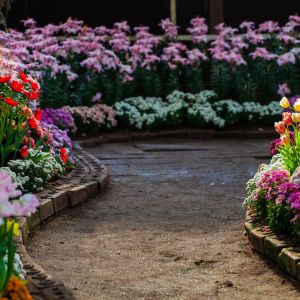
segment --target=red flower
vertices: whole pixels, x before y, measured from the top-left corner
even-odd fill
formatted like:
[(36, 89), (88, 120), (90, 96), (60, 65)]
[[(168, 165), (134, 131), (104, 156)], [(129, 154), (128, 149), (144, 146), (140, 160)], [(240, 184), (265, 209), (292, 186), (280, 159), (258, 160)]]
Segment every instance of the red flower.
[(282, 120), (284, 124), (289, 126), (292, 125), (293, 121), (292, 118), (292, 114), (289, 112), (284, 112), (282, 115)]
[(27, 146), (23, 146), (20, 150), (20, 155), (21, 153), (22, 158), (26, 158), (26, 157), (28, 154), (28, 150)]
[(19, 77), (23, 80), (22, 81), (26, 83), (29, 82), (29, 81), (26, 75), (22, 70), (19, 75), (21, 76)]
[(34, 117), (30, 117), (27, 122), (28, 122), (28, 126), (33, 129), (37, 128), (38, 126), (38, 124), (35, 118)]
[(38, 91), (40, 87), (38, 83), (36, 81), (32, 81), (31, 84), (32, 89), (36, 91)]
[(32, 138), (30, 138), (30, 148), (34, 148), (35, 146), (35, 140)]
[(35, 114), (35, 116), (36, 120), (41, 121), (42, 115), (42, 110), (40, 109), (36, 109)]
[(23, 89), (23, 84), (20, 82), (16, 80), (13, 80), (10, 85), (11, 89), (15, 92), (21, 92)]
[(39, 94), (37, 92), (33, 91), (27, 92), (29, 91), (25, 91), (24, 94), (29, 100), (37, 100), (39, 96)]
[(8, 105), (13, 106), (13, 107), (18, 105), (19, 103), (12, 98), (5, 98), (5, 101)]
[(64, 163), (65, 164), (67, 163), (68, 159), (67, 151), (66, 148), (61, 147), (60, 150), (60, 156), (62, 160)]
[(11, 75), (6, 75), (4, 76), (0, 76), (0, 83), (6, 83), (10, 81), (11, 77)]

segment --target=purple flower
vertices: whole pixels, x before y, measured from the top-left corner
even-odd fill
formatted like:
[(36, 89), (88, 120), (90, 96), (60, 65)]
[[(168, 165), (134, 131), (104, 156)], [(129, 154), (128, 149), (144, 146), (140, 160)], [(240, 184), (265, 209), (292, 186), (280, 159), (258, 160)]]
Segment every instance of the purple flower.
[(72, 115), (69, 111), (63, 109), (59, 109), (47, 108), (43, 110), (42, 119), (41, 121), (44, 123), (57, 125), (56, 126), (59, 128), (65, 130), (69, 130), (74, 133), (75, 133), (76, 129), (77, 129), (75, 125), (74, 119)]
[(275, 200), (277, 197), (279, 193), (279, 187), (281, 184), (289, 182), (290, 177), (290, 173), (288, 171), (284, 170), (271, 170), (264, 173), (264, 174), (258, 183), (258, 187), (260, 191), (265, 192), (265, 199), (268, 200)]
[(72, 149), (72, 143), (70, 138), (66, 130), (62, 130), (57, 127), (53, 124), (45, 123), (46, 122), (41, 122), (41, 124), (40, 124), (42, 128), (47, 130), (51, 133), (53, 140), (52, 145), (54, 148), (55, 149), (60, 149), (61, 147), (65, 147), (70, 149), (71, 151)]
[(276, 139), (271, 142), (270, 151), (271, 156), (273, 156), (279, 153), (278, 150), (278, 149), (282, 144), (282, 143), (280, 139)]
[(288, 199), (289, 199), (290, 195), (296, 192), (299, 192), (300, 190), (300, 185), (298, 184), (287, 182), (289, 183), (284, 183), (279, 186), (278, 191), (278, 196), (275, 201), (277, 205), (278, 204), (281, 203), (284, 201), (285, 201), (288, 203), (290, 203)]

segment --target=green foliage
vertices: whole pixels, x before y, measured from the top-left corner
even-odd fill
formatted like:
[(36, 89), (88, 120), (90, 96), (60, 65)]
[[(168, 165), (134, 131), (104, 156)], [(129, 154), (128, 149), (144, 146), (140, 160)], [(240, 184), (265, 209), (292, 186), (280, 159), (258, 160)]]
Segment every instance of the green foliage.
[(242, 65), (236, 69), (234, 73), (234, 78), (235, 82), (234, 89), (234, 93), (237, 99), (241, 102), (250, 101), (248, 100), (256, 99), (255, 88), (255, 83), (247, 67), (243, 65)]
[(219, 61), (213, 61), (211, 67), (211, 84), (212, 88), (218, 95), (221, 99), (231, 98), (232, 94), (234, 85), (234, 78), (233, 73), (231, 67), (227, 62)]
[(267, 210), (267, 218), (269, 227), (279, 232), (285, 232), (285, 233), (293, 231), (293, 224), (291, 224), (291, 221), (294, 217), (294, 213), (290, 206), (289, 206), (284, 202), (276, 204), (274, 201), (268, 201)]
[[(8, 229), (7, 220), (8, 219), (4, 219), (4, 223), (0, 226), (0, 296), (4, 294), (3, 293), (7, 284), (7, 283), (14, 271), (14, 259), (16, 251), (16, 247), (13, 242), (13, 238), (14, 220)], [(7, 260), (4, 260), (6, 256)]]

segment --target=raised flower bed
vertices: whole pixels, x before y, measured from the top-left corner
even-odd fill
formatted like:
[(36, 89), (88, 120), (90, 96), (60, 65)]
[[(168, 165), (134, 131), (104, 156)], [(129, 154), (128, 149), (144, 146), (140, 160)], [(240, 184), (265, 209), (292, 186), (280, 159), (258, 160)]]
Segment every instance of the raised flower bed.
[[(24, 226), (26, 218), (36, 215), (38, 207), (42, 207), (41, 202), (35, 195), (27, 193), (42, 191), (46, 184), (69, 172), (73, 166), (71, 155), (71, 143), (67, 135), (60, 131), (60, 136), (55, 130), (57, 129), (41, 122), (42, 112), (36, 105), (40, 92), (40, 87), (38, 82), (30, 76), (21, 71), (22, 65), (18, 64), (11, 60), (8, 49), (0, 48), (1, 55), (0, 64), (1, 69), (0, 76), (0, 189), (1, 196), (0, 201), (0, 299), (32, 299), (26, 285), (26, 273), (19, 255), (16, 251), (16, 240), (20, 236), (19, 225)], [(23, 216), (25, 219), (16, 219)]]
[(275, 123), (275, 129), (280, 135), (280, 139), (275, 140), (272, 144), (271, 153), (273, 156), (269, 164), (262, 164), (253, 178), (247, 184), (247, 195), (244, 204), (247, 209), (247, 219), (245, 224), (245, 228), (253, 248), (258, 252), (264, 254), (280, 266), (284, 270), (292, 276), (300, 280), (300, 249), (299, 245), (300, 231), (300, 126), (300, 98), (288, 99), (284, 97), (280, 102), (281, 107), (286, 110), (282, 115), (282, 121)]

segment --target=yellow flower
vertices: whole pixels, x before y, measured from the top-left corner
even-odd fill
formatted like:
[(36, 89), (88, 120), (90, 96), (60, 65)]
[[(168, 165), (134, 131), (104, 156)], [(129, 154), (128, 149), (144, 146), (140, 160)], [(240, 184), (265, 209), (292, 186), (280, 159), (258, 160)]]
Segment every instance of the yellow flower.
[(288, 108), (290, 105), (289, 100), (285, 97), (283, 97), (280, 102), (280, 106), (283, 108)]
[(8, 220), (7, 223), (7, 231), (9, 231), (13, 225), (13, 235), (15, 236), (19, 236), (19, 225), (17, 222), (16, 224), (14, 220)]
[(300, 122), (300, 113), (292, 113), (292, 118), (293, 122), (298, 123)]
[(294, 105), (294, 109), (296, 112), (300, 112), (300, 99), (297, 99)]

